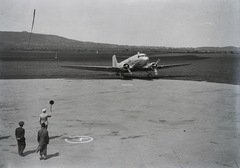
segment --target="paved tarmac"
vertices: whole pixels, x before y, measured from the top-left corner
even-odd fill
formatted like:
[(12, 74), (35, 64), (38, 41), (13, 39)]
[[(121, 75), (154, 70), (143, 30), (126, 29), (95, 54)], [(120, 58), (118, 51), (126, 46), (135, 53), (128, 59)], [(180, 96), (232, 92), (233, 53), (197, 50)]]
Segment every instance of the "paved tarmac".
[[(143, 80), (78, 80), (56, 79), (30, 79), (28, 80), (0, 80), (0, 94), (0, 167), (9, 168), (17, 167), (22, 168), (38, 167), (63, 168), (67, 167), (102, 168), (124, 168), (128, 167), (147, 168), (220, 168), (225, 167), (240, 168), (240, 85), (235, 85), (200, 82), (169, 80), (155, 80), (151, 81)], [(50, 143), (48, 147), (48, 156), (46, 160), (39, 160), (39, 154), (34, 153), (37, 146), (37, 132), (40, 128), (39, 122), (39, 115), (44, 107), (49, 111), (50, 105), (49, 100), (54, 100), (53, 115), (49, 120), (49, 127)], [(25, 122), (27, 145), (24, 158), (17, 155), (17, 148), (14, 133), (20, 119)]]

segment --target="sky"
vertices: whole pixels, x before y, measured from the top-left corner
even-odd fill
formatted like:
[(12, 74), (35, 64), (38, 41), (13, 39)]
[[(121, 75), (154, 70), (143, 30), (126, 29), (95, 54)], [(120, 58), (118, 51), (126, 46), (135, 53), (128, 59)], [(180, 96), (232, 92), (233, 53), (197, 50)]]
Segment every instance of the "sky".
[(34, 8), (36, 9), (35, 24), (34, 22), (33, 33), (46, 34), (52, 34), (76, 40), (125, 45), (156, 46), (173, 47), (195, 47), (212, 46), (216, 47), (233, 46), (240, 47), (240, 0), (0, 0), (0, 31), (14, 31), (18, 32), (25, 31), (31, 32)]

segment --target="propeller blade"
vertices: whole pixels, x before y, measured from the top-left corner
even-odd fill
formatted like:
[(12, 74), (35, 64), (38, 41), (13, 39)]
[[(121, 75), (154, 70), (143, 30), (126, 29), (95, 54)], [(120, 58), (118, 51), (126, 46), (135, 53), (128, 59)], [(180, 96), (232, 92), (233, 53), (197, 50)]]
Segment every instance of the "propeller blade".
[(154, 69), (155, 75), (159, 75), (158, 74), (157, 68)]
[(130, 68), (127, 68), (127, 69), (130, 75), (131, 74), (133, 73), (131, 71)]
[(154, 70), (155, 75), (159, 75), (158, 74), (157, 68), (158, 70), (158, 64), (160, 60), (159, 58), (154, 64), (152, 67), (153, 72)]

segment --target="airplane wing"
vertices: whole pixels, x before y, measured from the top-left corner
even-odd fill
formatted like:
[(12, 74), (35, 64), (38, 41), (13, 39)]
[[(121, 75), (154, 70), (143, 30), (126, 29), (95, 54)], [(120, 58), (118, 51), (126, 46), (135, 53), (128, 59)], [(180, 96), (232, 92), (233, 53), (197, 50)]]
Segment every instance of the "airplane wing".
[(114, 72), (118, 72), (119, 70), (120, 69), (116, 67), (106, 66), (95, 66), (79, 65), (68, 65), (64, 66), (61, 67), (65, 67), (72, 68), (85, 70), (98, 71)]
[[(116, 67), (108, 66), (95, 66), (79, 65), (63, 65), (60, 67), (65, 67), (79, 69), (86, 70), (97, 71), (114, 72), (119, 72), (120, 68)], [(182, 66), (191, 65), (186, 63), (185, 63), (183, 64), (173, 64), (163, 65), (159, 65), (155, 68), (158, 69), (170, 68), (173, 67)], [(130, 70), (136, 71), (151, 71), (154, 69), (151, 67), (144, 67), (139, 69), (135, 69), (133, 70), (131, 67)]]
[(162, 69), (175, 67), (180, 66), (182, 66), (191, 65), (187, 63), (183, 63), (181, 64), (174, 64), (162, 65), (158, 65), (155, 67), (147, 66), (149, 67), (144, 67), (138, 70), (141, 71), (150, 71), (156, 69)]
[(163, 65), (159, 65), (158, 64), (157, 69), (169, 68), (173, 67), (182, 66), (191, 65), (187, 63), (183, 63), (185, 64), (175, 64)]
[(157, 65), (159, 61), (159, 60), (156, 62), (152, 63), (147, 66), (140, 69), (138, 70), (141, 71), (154, 71), (156, 76), (157, 74), (158, 76), (158, 71), (156, 70), (161, 69), (174, 67), (181, 66), (191, 65), (187, 63), (178, 64), (174, 64), (162, 65)]

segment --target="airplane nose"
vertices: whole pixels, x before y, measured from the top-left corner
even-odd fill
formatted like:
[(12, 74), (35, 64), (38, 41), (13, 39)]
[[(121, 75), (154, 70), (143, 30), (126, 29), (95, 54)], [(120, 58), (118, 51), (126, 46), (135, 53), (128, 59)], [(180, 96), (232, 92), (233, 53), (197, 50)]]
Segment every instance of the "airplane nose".
[(149, 59), (149, 57), (145, 57), (145, 61), (148, 61)]

